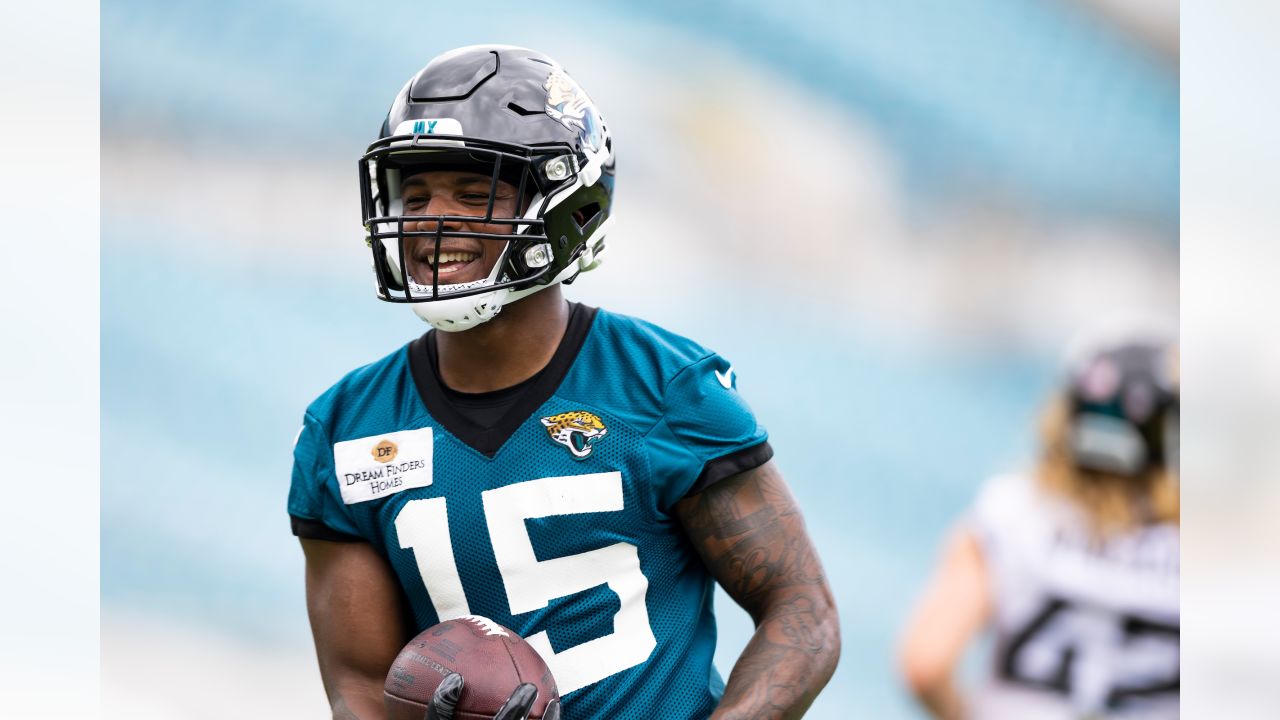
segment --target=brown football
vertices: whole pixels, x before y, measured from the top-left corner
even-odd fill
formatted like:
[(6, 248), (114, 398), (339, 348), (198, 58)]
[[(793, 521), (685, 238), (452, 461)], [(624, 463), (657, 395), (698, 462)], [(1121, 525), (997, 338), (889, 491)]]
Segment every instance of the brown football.
[(434, 692), (445, 676), (452, 672), (460, 672), (465, 682), (454, 715), (454, 720), (490, 720), (521, 683), (533, 683), (539, 691), (529, 716), (531, 720), (540, 719), (549, 702), (559, 697), (551, 672), (537, 651), (514, 632), (484, 617), (469, 615), (446, 621), (425, 630), (408, 643), (394, 661), (384, 684), (384, 698), (389, 720), (422, 720)]

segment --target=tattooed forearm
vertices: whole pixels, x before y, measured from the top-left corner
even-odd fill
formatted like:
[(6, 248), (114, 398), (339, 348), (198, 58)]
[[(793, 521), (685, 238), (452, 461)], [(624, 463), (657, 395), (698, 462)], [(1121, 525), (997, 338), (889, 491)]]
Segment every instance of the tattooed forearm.
[(839, 632), (835, 603), (795, 502), (772, 462), (757, 469), (718, 483), (679, 504), (676, 509), (688, 535), (710, 572), (757, 623), (756, 632), (731, 672), (715, 719), (800, 718), (833, 673), (839, 654)]
[(722, 701), (713, 717), (717, 720), (741, 720), (761, 718), (798, 718), (805, 712), (830, 677), (839, 653), (839, 641), (834, 616), (819, 610), (825, 604), (807, 596), (798, 596), (774, 610), (760, 626), (731, 672)]
[(781, 632), (787, 641), (785, 645), (803, 652), (813, 654), (821, 652), (825, 645), (824, 639), (819, 632), (820, 619), (814, 609), (815, 602), (805, 595), (781, 604), (774, 616)]
[[(728, 685), (715, 717), (729, 719), (783, 716), (797, 705), (797, 687), (804, 687), (812, 671), (803, 665), (788, 662), (788, 651), (757, 637), (752, 640), (731, 673), (734, 682)], [(810, 704), (806, 702), (802, 708), (795, 708), (802, 712)]]

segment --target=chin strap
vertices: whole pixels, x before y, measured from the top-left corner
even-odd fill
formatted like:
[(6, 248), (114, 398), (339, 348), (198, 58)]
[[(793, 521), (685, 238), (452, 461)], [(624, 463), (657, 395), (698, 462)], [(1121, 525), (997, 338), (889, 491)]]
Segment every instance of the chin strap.
[(412, 304), (413, 312), (436, 329), (447, 332), (457, 332), (466, 330), (489, 320), (496, 316), (509, 298), (510, 291), (503, 289), (464, 297)]
[(414, 303), (412, 307), (416, 315), (438, 330), (449, 332), (464, 331), (490, 320), (498, 315), (504, 306), (564, 281), (579, 271), (576, 263), (561, 271), (550, 283), (535, 285), (517, 290), (501, 289), (471, 296), (435, 301)]
[(555, 285), (572, 281), (579, 273), (589, 271), (599, 266), (603, 252), (596, 251), (604, 242), (604, 224), (594, 234), (592, 246), (585, 249), (582, 256), (559, 272), (549, 283), (532, 285), (518, 290), (502, 289), (470, 296), (432, 301), (413, 303), (412, 307), (415, 314), (434, 328), (447, 332), (457, 332), (464, 331), (490, 320), (498, 315), (503, 306)]

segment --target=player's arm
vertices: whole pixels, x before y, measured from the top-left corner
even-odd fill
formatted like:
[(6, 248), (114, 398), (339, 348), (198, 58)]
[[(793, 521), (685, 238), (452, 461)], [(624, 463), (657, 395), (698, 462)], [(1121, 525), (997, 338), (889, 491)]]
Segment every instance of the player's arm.
[(707, 568), (733, 599), (751, 615), (757, 630), (729, 674), (723, 699), (712, 717), (718, 720), (734, 718), (800, 718), (834, 673), (840, 651), (840, 633), (834, 599), (794, 498), (772, 460), (755, 469), (727, 478), (676, 504), (674, 510)]
[(306, 598), (322, 681), (331, 706), (334, 720), (383, 720), (385, 716), (383, 697), (384, 681), (392, 663), (407, 640), (398, 585), (386, 561), (365, 542), (339, 542), (302, 538), (301, 542), (306, 559)]
[(900, 647), (899, 670), (910, 690), (935, 718), (942, 720), (957, 720), (965, 715), (963, 698), (953, 680), (953, 675), (966, 647), (990, 615), (990, 599), (984, 562), (978, 542), (971, 531), (961, 528), (954, 531), (944, 545), (940, 560), (906, 628)]

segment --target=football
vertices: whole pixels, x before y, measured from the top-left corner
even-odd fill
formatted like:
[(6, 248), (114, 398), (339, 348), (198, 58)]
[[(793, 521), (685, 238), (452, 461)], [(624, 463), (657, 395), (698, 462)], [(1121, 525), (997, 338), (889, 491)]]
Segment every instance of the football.
[(458, 671), (466, 681), (454, 712), (454, 720), (490, 720), (520, 684), (529, 682), (537, 687), (538, 694), (528, 717), (532, 720), (540, 719), (550, 701), (559, 697), (552, 673), (537, 651), (514, 632), (484, 617), (469, 615), (446, 621), (425, 630), (408, 643), (394, 661), (384, 684), (384, 698), (389, 720), (422, 720), (435, 690), (448, 674)]

